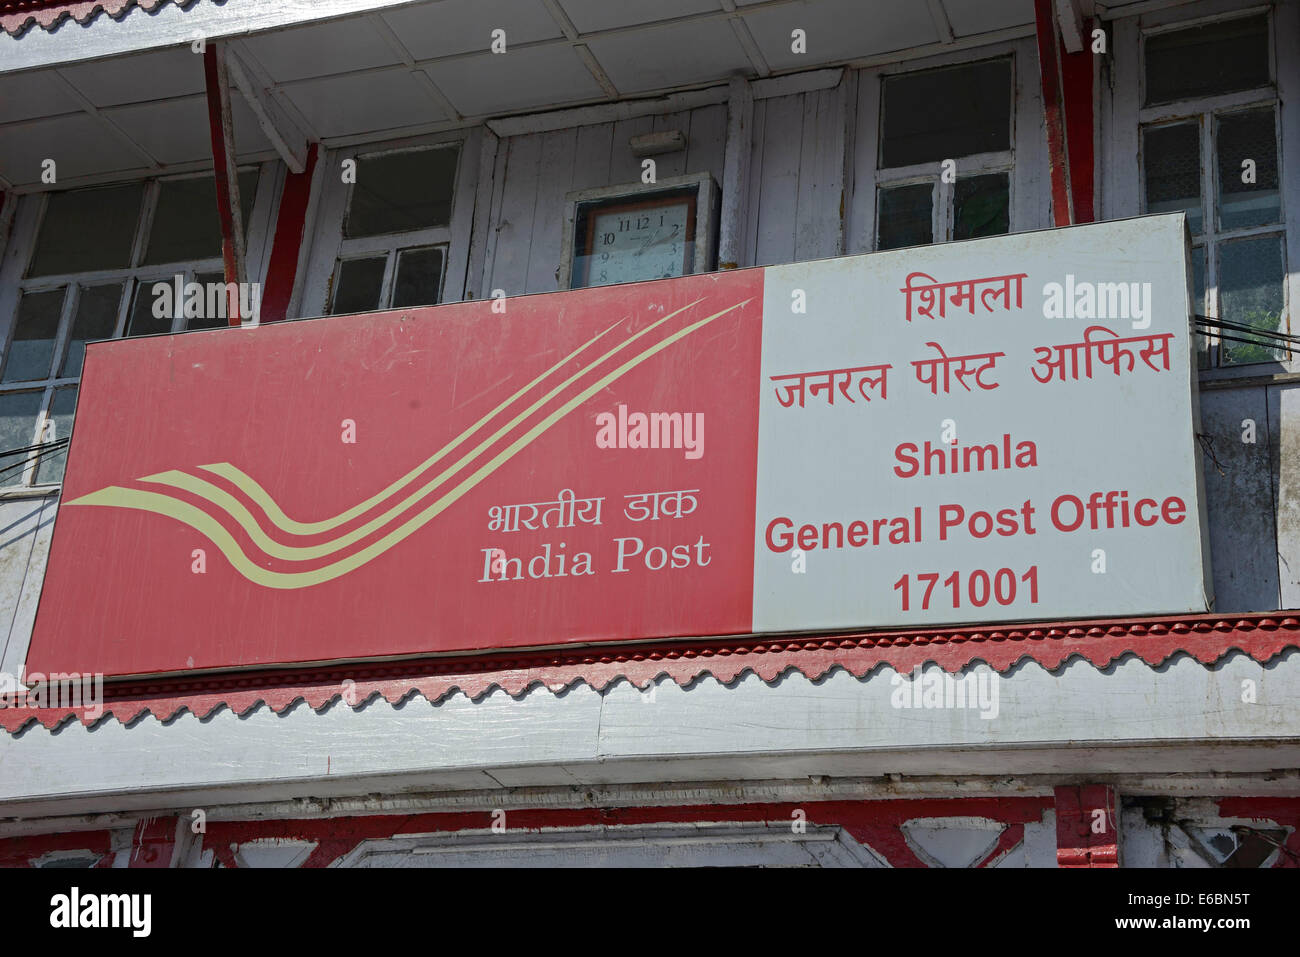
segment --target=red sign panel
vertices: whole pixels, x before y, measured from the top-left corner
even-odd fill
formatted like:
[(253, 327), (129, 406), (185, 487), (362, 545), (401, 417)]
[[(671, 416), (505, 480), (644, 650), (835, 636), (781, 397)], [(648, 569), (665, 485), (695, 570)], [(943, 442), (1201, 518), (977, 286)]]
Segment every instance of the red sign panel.
[(463, 304), (91, 345), (88, 349), (68, 470), (27, 669), (133, 674), (668, 636), (751, 632), (762, 269), (507, 300)]

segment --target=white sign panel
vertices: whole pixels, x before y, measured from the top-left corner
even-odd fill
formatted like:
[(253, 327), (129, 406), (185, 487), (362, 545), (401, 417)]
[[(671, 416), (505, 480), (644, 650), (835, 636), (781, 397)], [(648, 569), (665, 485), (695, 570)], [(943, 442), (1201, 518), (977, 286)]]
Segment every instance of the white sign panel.
[(1090, 618), (1207, 611), (1210, 588), (1199, 458), (1184, 218), (1174, 214), (768, 268), (765, 272), (753, 610), (755, 632), (873, 626)]

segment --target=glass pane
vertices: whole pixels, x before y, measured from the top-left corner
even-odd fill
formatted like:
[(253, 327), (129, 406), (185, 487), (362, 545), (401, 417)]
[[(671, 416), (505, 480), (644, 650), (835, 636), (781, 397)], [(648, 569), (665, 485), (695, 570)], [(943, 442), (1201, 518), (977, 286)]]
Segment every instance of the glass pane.
[(186, 315), (182, 328), (190, 331), (202, 329), (221, 328), (229, 326), (229, 303), (223, 291), (212, 292), (218, 285), (225, 286), (224, 272), (197, 273), (193, 279), (203, 290), (203, 307), (200, 315)]
[[(29, 447), (34, 444), (36, 427), (44, 393), (38, 392), (0, 393), (0, 451)], [(27, 453), (16, 455), (0, 456), (0, 486), (20, 485), (24, 469), (18, 466), (28, 458)]]
[(336, 273), (334, 296), (331, 310), (332, 314), (344, 314), (377, 310), (380, 306), (380, 297), (387, 256), (339, 261)]
[(1006, 59), (884, 77), (882, 95), (883, 116), (879, 165), (884, 169), (1010, 148), (1010, 115), (1012, 96), (1011, 63)]
[[(1205, 278), (1206, 270), (1206, 253), (1204, 247), (1191, 249), (1192, 283), (1192, 310), (1194, 314), (1205, 317), (1209, 316), (1206, 300)], [(1209, 336), (1201, 331), (1202, 327), (1193, 321), (1192, 326), (1197, 354), (1197, 364), (1200, 369), (1209, 368)]]
[(85, 288), (80, 290), (72, 329), (64, 361), (60, 371), (60, 377), (80, 377), (84, 360), (85, 343), (89, 341), (111, 338), (115, 330), (118, 311), (121, 302), (123, 283), (117, 283)]
[(879, 189), (878, 232), (877, 250), (885, 250), (932, 243), (932, 200), (933, 188), (929, 183)]
[(15, 330), (5, 356), (3, 381), (8, 382), (43, 379), (49, 376), (53, 359), (55, 340), (57, 335), (66, 288), (49, 291), (23, 294), (19, 304)]
[[(1280, 218), (1280, 198), (1278, 184), (1277, 143), (1273, 108), (1267, 108), (1222, 115), (1217, 120), (1216, 149), (1218, 154), (1219, 206), (1220, 229), (1231, 229), (1277, 223)], [(1247, 161), (1253, 161), (1253, 168), (1242, 168)], [(1244, 181), (1253, 177), (1253, 182)]]
[[(174, 312), (174, 283), (163, 280), (142, 280), (137, 283), (132, 309), (127, 323), (126, 336), (136, 336), (170, 332), (172, 327), (172, 316)], [(154, 294), (153, 287), (160, 282), (169, 287), (164, 291), (160, 289), (158, 296)]]
[[(46, 420), (46, 426), (41, 441), (50, 442), (70, 437), (78, 387), (72, 386), (56, 389)], [(67, 452), (66, 447), (54, 452), (42, 455), (38, 464), (36, 478), (37, 483), (58, 483), (62, 481), (66, 464)]]
[(1150, 36), (1146, 39), (1145, 62), (1146, 105), (1253, 88), (1270, 83), (1267, 15), (1258, 15)]
[(954, 239), (966, 239), (1005, 234), (1009, 232), (1009, 176), (1005, 172), (958, 179), (954, 191)]
[[(1220, 319), (1270, 331), (1278, 331), (1283, 310), (1285, 271), (1281, 238), (1276, 235), (1222, 244), (1219, 248), (1219, 289)], [(1262, 344), (1224, 341), (1221, 352), (1223, 362), (1243, 363), (1268, 361), (1284, 357), (1284, 352)], [(1224, 336), (1255, 340), (1249, 333), (1225, 330)]]
[(1188, 226), (1194, 236), (1202, 233), (1201, 173), (1198, 123), (1143, 129), (1143, 161), (1146, 198), (1145, 212), (1156, 213), (1186, 210), (1188, 218)]
[(358, 158), (355, 183), (352, 189), (344, 232), (347, 237), (371, 236), (448, 225), (450, 221), (452, 197), (459, 149), (438, 148)]
[[(163, 181), (159, 185), (159, 195), (144, 260), (146, 265), (220, 257), (222, 236), (217, 204), (215, 180), (212, 176)], [(258, 178), (256, 169), (239, 173), (240, 206), (246, 236)]]
[(443, 265), (443, 247), (427, 247), (399, 251), (394, 291), (391, 304), (393, 308), (435, 304), (439, 302), (439, 290)]
[(136, 184), (53, 193), (49, 196), (28, 275), (35, 276), (71, 273), (128, 266), (143, 195), (143, 184)]

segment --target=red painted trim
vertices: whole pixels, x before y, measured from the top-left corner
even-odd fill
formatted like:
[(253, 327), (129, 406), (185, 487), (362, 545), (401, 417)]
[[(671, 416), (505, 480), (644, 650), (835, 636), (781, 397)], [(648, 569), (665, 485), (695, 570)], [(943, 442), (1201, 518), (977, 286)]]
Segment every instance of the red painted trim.
[(1291, 831), (1283, 843), (1283, 851), (1274, 862), (1273, 868), (1300, 869), (1300, 797), (1232, 797), (1220, 799), (1218, 803), (1219, 814), (1224, 818), (1245, 818), (1289, 827)]
[(139, 821), (135, 827), (128, 867), (135, 868), (170, 868), (176, 841), (178, 821), (177, 817), (163, 817), (161, 818), (146, 818)]
[(24, 867), (31, 866), (33, 861), (52, 851), (84, 851), (91, 855), (102, 855), (97, 867), (111, 866), (113, 855), (111, 851), (111, 835), (109, 830), (95, 830), (0, 839), (0, 868)]
[(1058, 43), (1051, 0), (1035, 0), (1036, 34), (1039, 57), (1040, 75), (1050, 165), (1053, 224), (1057, 226), (1070, 225), (1074, 219), (1068, 182), (1069, 163), (1062, 112), (1061, 85), (1057, 55)]
[(1085, 20), (1083, 26), (1085, 47), (1080, 53), (1067, 53), (1062, 42), (1059, 48), (1061, 67), (1066, 139), (1069, 165), (1068, 172), (1074, 223), (1095, 222), (1095, 169), (1094, 147), (1095, 137), (1094, 82), (1096, 57), (1091, 51), (1091, 34), (1096, 21)]
[[(349, 705), (358, 708), (377, 695), (394, 704), (417, 692), (433, 703), (458, 689), (474, 700), (498, 686), (516, 697), (538, 683), (555, 693), (581, 681), (598, 691), (623, 678), (642, 688), (664, 675), (684, 687), (705, 673), (726, 684), (748, 671), (771, 683), (792, 668), (814, 681), (839, 666), (860, 679), (885, 663), (901, 673), (932, 661), (953, 674), (980, 660), (1002, 674), (1026, 658), (1052, 671), (1076, 656), (1100, 669), (1131, 653), (1153, 667), (1184, 653), (1209, 667), (1237, 648), (1263, 664), (1290, 648), (1300, 648), (1300, 618), (1291, 613), (1227, 618), (1207, 615), (918, 630), (647, 644), (354, 664), (109, 682), (105, 688), (104, 717), (111, 715), (126, 724), (147, 711), (163, 721), (186, 709), (202, 719), (223, 706), (241, 715), (263, 704), (279, 714), (301, 700), (317, 711), (347, 694)], [(50, 730), (75, 717), (90, 725), (83, 709), (2, 708), (0, 726), (13, 734), (35, 720)]]
[[(908, 821), (947, 817), (985, 817), (1008, 825), (996, 847), (978, 866), (986, 866), (1022, 841), (1025, 824), (1040, 821), (1053, 802), (1048, 797), (906, 799), (863, 801), (812, 801), (793, 803), (602, 808), (506, 810), (505, 824), (510, 831), (534, 831), (545, 828), (685, 823), (765, 823), (789, 828), (800, 810), (808, 825), (843, 827), (853, 838), (881, 855), (894, 867), (926, 867), (909, 846), (900, 827)], [(287, 838), (318, 842), (302, 867), (324, 868), (366, 840), (381, 840), (404, 834), (488, 830), (493, 825), (493, 811), (435, 813), (408, 816), (388, 815), (309, 820), (230, 822), (208, 822), (204, 843), (226, 867), (235, 866), (233, 848), (256, 839)]]
[[(230, 160), (233, 144), (228, 144), (225, 136), (230, 104), (223, 100), (217, 43), (209, 43), (204, 48), (205, 83), (218, 211), (222, 234), (222, 253), (225, 283), (229, 284), (241, 281), (236, 249), (235, 228), (229, 173), (232, 164)], [(228, 296), (227, 316), (229, 326), (240, 326), (238, 294)]]
[(286, 319), (295, 283), (304, 236), (304, 228), (310, 197), (311, 184), (319, 150), (318, 144), (312, 143), (309, 148), (304, 171), (299, 174), (287, 173), (280, 200), (274, 239), (262, 296), (260, 322), (272, 322)]
[[(1058, 866), (1064, 868), (1118, 868), (1118, 832), (1119, 818), (1115, 788), (1102, 785), (1056, 786), (1055, 794)], [(1098, 811), (1104, 812), (1104, 817), (1099, 817)], [(1096, 830), (1100, 821), (1101, 832)]]
[[(857, 801), (815, 801), (758, 804), (506, 810), (505, 826), (512, 832), (535, 831), (545, 828), (610, 827), (651, 824), (708, 823), (762, 823), (781, 828), (792, 827), (799, 811), (808, 826), (842, 826), (854, 839), (872, 849), (894, 867), (926, 867), (910, 847), (900, 827), (909, 822), (952, 817), (983, 817), (1006, 826), (994, 849), (975, 866), (988, 867), (1023, 842), (1025, 824), (1042, 821), (1054, 802), (1045, 797), (930, 798)], [(494, 822), (494, 811), (438, 812), (413, 815), (365, 815), (311, 819), (280, 819), (249, 821), (209, 821), (200, 839), (203, 852), (211, 851), (216, 863), (229, 868), (239, 867), (235, 854), (241, 844), (257, 840), (284, 839), (316, 843), (303, 868), (325, 868), (366, 840), (385, 840), (400, 835), (490, 830)], [(103, 861), (112, 863), (110, 830), (0, 839), (0, 865), (23, 866), (51, 850), (86, 849), (105, 854)], [(178, 817), (140, 820), (135, 829), (130, 866), (167, 866), (173, 854)]]

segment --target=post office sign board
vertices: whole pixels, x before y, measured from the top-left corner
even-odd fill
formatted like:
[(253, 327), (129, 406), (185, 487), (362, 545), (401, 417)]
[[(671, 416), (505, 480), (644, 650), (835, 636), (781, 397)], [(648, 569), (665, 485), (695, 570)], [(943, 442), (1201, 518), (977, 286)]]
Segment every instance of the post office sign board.
[(647, 639), (1199, 612), (1209, 609), (1209, 572), (1198, 455), (1184, 218), (1166, 215), (829, 260), (498, 300), (94, 344), (88, 348), (72, 444), (28, 668), (121, 675)]

